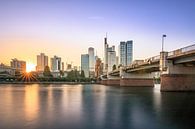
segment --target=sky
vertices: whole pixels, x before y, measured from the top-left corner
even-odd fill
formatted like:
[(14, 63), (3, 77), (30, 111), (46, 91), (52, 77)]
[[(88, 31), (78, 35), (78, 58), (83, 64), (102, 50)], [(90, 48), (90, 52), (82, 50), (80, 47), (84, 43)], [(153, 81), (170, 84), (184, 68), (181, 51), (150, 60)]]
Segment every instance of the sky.
[(73, 63), (73, 65), (80, 65), (80, 60), (81, 54), (87, 53), (89, 47), (94, 47), (99, 57), (103, 58), (103, 50), (104, 38), (107, 32), (109, 45), (115, 45), (117, 48), (121, 40), (122, 41), (133, 40), (133, 59), (142, 59), (158, 55), (161, 49), (162, 35), (166, 34), (167, 36), (165, 40), (165, 50), (170, 51), (190, 45), (195, 44), (195, 0), (0, 0), (0, 63), (8, 64), (12, 58), (15, 58), (36, 64), (36, 55), (42, 52), (49, 56), (49, 58), (55, 55), (60, 56), (65, 63)]

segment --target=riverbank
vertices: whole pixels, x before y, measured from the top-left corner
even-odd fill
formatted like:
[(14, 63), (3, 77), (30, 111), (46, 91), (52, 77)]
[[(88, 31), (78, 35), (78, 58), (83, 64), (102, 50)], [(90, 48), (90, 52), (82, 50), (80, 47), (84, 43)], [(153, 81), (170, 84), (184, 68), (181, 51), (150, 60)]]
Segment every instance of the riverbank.
[(92, 82), (0, 82), (0, 86), (2, 84), (67, 84), (72, 85), (85, 84), (98, 84), (100, 83)]

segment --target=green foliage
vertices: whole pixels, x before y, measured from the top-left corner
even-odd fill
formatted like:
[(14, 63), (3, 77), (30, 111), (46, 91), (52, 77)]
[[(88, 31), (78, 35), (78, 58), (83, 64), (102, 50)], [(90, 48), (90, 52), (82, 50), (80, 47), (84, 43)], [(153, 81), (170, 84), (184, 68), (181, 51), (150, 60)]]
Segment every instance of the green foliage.
[(51, 74), (49, 66), (45, 66), (44, 71), (43, 73), (44, 77), (52, 77), (52, 74)]
[(81, 72), (81, 78), (85, 78), (85, 74), (83, 70)]
[(61, 70), (60, 71), (60, 75), (61, 77), (64, 76), (64, 72)]
[(113, 71), (116, 70), (116, 65), (114, 64), (112, 68)]
[(73, 70), (69, 72), (67, 76), (68, 79), (73, 80), (78, 80), (80, 77), (79, 71), (75, 70)]

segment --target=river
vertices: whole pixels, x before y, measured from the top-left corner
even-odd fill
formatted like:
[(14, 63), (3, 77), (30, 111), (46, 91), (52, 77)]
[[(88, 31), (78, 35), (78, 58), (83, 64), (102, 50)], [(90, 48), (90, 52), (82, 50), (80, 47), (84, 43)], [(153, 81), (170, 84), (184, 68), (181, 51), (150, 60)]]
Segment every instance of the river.
[(159, 86), (153, 87), (116, 87), (92, 84), (94, 85), (66, 85), (58, 84), (46, 85), (34, 84), (30, 85), (14, 84), (0, 84), (0, 129), (195, 129), (195, 92), (160, 92)]

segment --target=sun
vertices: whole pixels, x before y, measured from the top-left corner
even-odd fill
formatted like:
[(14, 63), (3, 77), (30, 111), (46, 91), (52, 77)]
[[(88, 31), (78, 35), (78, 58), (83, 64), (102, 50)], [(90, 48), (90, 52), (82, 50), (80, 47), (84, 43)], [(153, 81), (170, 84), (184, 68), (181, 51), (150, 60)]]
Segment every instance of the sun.
[(36, 71), (35, 70), (35, 64), (31, 63), (27, 63), (26, 68), (26, 72)]

